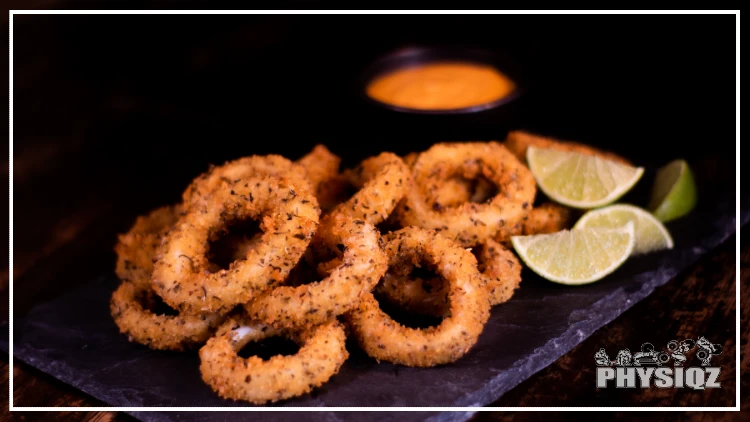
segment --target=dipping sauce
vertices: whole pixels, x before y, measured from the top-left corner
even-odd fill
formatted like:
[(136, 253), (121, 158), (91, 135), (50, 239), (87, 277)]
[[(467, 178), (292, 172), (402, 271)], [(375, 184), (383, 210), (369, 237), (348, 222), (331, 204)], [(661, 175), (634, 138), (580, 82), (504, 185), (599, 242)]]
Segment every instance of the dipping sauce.
[(398, 69), (376, 77), (366, 88), (366, 94), (374, 100), (398, 107), (421, 110), (448, 110), (474, 107), (494, 102), (512, 93), (516, 87), (513, 81), (494, 67), (487, 64), (463, 62), (432, 62)]

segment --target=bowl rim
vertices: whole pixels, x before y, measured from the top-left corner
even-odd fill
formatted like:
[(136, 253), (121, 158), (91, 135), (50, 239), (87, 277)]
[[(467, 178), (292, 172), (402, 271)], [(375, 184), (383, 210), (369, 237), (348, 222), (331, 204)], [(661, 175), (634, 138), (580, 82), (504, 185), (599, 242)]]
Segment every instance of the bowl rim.
[[(447, 115), (470, 114), (497, 108), (515, 101), (528, 90), (528, 82), (525, 78), (520, 66), (506, 54), (500, 52), (473, 46), (447, 45), (430, 46), (420, 45), (408, 45), (385, 53), (369, 63), (360, 73), (356, 88), (362, 100), (370, 104), (382, 108), (406, 114), (437, 115)], [(508, 94), (494, 101), (473, 106), (453, 109), (418, 109), (393, 105), (374, 99), (366, 94), (366, 86), (378, 76), (394, 70), (434, 62), (451, 62), (449, 61), (490, 65), (512, 80), (515, 85), (514, 89)]]

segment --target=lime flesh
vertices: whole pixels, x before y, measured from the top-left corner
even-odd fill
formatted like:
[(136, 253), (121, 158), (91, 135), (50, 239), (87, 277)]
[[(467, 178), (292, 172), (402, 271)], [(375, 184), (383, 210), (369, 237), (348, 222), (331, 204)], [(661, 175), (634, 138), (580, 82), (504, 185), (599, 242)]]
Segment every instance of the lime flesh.
[(527, 149), (527, 160), (529, 167), (542, 191), (553, 200), (567, 206), (583, 209), (590, 209), (610, 204), (619, 198), (634, 186), (643, 174), (643, 168), (632, 167), (598, 157), (571, 152), (540, 148), (532, 146)]
[(616, 270), (632, 253), (635, 243), (634, 223), (629, 222), (625, 226), (615, 229), (592, 228), (529, 236), (513, 236), (511, 240), (515, 250), (530, 269), (545, 279), (562, 284), (577, 285), (595, 282)]
[(661, 222), (646, 210), (627, 204), (617, 204), (590, 211), (581, 217), (573, 229), (598, 228), (612, 229), (625, 226), (629, 222), (633, 222), (635, 226), (635, 243), (633, 255), (666, 249), (672, 249), (673, 241), (668, 231)]

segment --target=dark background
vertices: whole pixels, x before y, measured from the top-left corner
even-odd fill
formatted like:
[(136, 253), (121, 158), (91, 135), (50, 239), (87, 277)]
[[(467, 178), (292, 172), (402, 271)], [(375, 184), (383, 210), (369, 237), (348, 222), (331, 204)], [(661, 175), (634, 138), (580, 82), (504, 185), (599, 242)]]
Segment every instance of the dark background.
[[(319, 141), (344, 158), (345, 166), (385, 149), (400, 153), (423, 149), (438, 140), (502, 139), (507, 129), (524, 127), (550, 135), (591, 143), (623, 153), (651, 170), (678, 156), (691, 160), (720, 155), (722, 170), (734, 174), (735, 69), (734, 16), (509, 15), (459, 16), (120, 16), (20, 16), (14, 19), (14, 218), (16, 256), (37, 249), (51, 231), (71, 239), (83, 225), (80, 214), (94, 216), (103, 210), (109, 218), (99, 224), (101, 256), (89, 259), (91, 273), (111, 269), (114, 233), (125, 230), (137, 214), (178, 199), (182, 188), (209, 164), (250, 154), (279, 153), (296, 159)], [(508, 126), (489, 120), (470, 126), (443, 127), (416, 119), (395, 120), (364, 103), (356, 83), (365, 67), (380, 55), (404, 46), (455, 44), (486, 48), (520, 62), (532, 87), (523, 99), (523, 114)], [(16, 259), (17, 273), (27, 267)], [(734, 191), (734, 185), (717, 188)]]
[[(594, 143), (631, 155), (670, 158), (688, 142), (707, 142), (734, 151), (734, 16), (563, 16), (107, 16), (17, 16), (15, 24), (15, 151), (24, 152), (33, 136), (68, 137), (74, 125), (95, 125), (100, 138), (91, 143), (105, 151), (102, 161), (146, 156), (142, 148), (154, 147), (163, 158), (200, 156), (203, 162), (222, 160), (244, 154), (277, 152), (296, 158), (316, 142), (325, 142), (332, 150), (354, 160), (385, 149), (401, 153), (422, 148), (439, 139), (502, 138), (502, 127), (482, 127), (434, 135), (427, 126), (416, 131), (382, 124), (360, 100), (354, 84), (364, 67), (383, 53), (407, 45), (459, 44), (482, 47), (509, 55), (522, 64), (532, 84), (526, 117), (514, 123), (562, 137)], [(61, 114), (93, 112), (92, 118), (61, 119)]]
[[(546, 134), (595, 144), (618, 152), (647, 167), (647, 174), (636, 190), (648, 190), (654, 169), (672, 159), (685, 156), (696, 170), (703, 201), (715, 192), (735, 192), (735, 16), (312, 16), (107, 16), (16, 16), (14, 22), (14, 209), (14, 313), (22, 316), (30, 306), (70, 290), (71, 286), (113, 271), (115, 234), (126, 230), (136, 216), (156, 206), (177, 201), (184, 186), (210, 164), (250, 154), (279, 153), (297, 159), (316, 143), (324, 143), (350, 165), (376, 152), (391, 150), (400, 153), (422, 149), (439, 140), (502, 139), (507, 129), (526, 128)], [(440, 127), (411, 120), (397, 121), (366, 106), (354, 88), (361, 71), (381, 54), (403, 46), (446, 43), (478, 46), (505, 54), (522, 64), (533, 85), (524, 100), (523, 115), (510, 126), (488, 121), (467, 127)], [(524, 405), (567, 404), (556, 396), (539, 396)], [(533, 383), (515, 389), (505, 400), (511, 406), (522, 390), (533, 391)], [(559, 365), (577, 367), (583, 359), (562, 359)], [(675, 291), (666, 291), (658, 305), (669, 305)], [(557, 383), (554, 377), (534, 380), (541, 386)], [(726, 247), (726, 268), (733, 268), (731, 248)], [(648, 316), (643, 324), (655, 327), (658, 316)], [(580, 404), (593, 405), (588, 389)], [(610, 335), (604, 330), (590, 349)], [(578, 355), (590, 356), (588, 348)]]
[[(385, 149), (400, 153), (423, 149), (438, 140), (502, 139), (509, 128), (528, 128), (549, 135), (592, 143), (624, 154), (650, 171), (678, 156), (696, 160), (711, 156), (721, 156), (720, 166), (733, 184), (735, 168), (735, 27), (733, 15), (624, 15), (319, 16), (227, 16), (19, 15), (14, 17), (14, 219), (16, 256), (36, 249), (50, 230), (76, 233), (82, 211), (106, 208), (109, 219), (100, 225), (102, 259), (90, 259), (90, 266), (106, 271), (115, 259), (111, 249), (115, 232), (125, 230), (137, 214), (178, 199), (182, 188), (208, 165), (250, 154), (280, 153), (294, 160), (316, 143), (325, 143), (349, 165)], [(364, 68), (382, 54), (403, 46), (454, 44), (481, 47), (509, 57), (520, 63), (531, 83), (520, 118), (505, 126), (490, 120), (468, 126), (445, 127), (416, 119), (394, 120), (363, 103), (356, 83)], [(649, 172), (639, 186), (647, 195)], [(709, 187), (735, 191), (734, 185)], [(17, 270), (25, 268), (22, 262), (13, 263)]]

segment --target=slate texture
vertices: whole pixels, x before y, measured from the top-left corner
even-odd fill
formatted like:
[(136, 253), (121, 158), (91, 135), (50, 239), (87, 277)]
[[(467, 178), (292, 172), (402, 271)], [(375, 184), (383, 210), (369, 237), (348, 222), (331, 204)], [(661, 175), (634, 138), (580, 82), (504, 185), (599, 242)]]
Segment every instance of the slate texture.
[[(633, 258), (611, 276), (595, 284), (574, 288), (546, 282), (524, 269), (524, 282), (511, 301), (495, 308), (477, 345), (463, 358), (454, 364), (432, 369), (407, 368), (373, 361), (354, 346), (350, 347), (351, 356), (340, 373), (313, 393), (273, 406), (366, 406), (370, 407), (419, 406), (480, 406), (489, 404), (525, 379), (554, 361), (594, 332), (689, 266), (736, 231), (736, 200), (728, 195), (717, 201), (706, 201), (688, 217), (669, 224), (676, 246), (674, 250)], [(152, 406), (171, 407), (246, 406), (218, 398), (200, 379), (197, 355), (153, 351), (128, 341), (117, 330), (109, 314), (107, 299), (118, 283), (114, 275), (107, 275), (50, 302), (39, 305), (23, 318), (14, 320), (14, 357), (23, 361), (113, 406), (128, 407)], [(456, 421), (468, 419), (472, 413), (424, 411), (397, 413), (324, 412), (304, 413), (305, 420)], [(224, 420), (228, 414), (221, 412), (196, 414), (184, 412), (132, 412), (135, 417), (148, 421)], [(295, 413), (233, 413), (233, 418), (240, 420), (290, 420), (301, 417)], [(743, 201), (740, 223), (744, 224), (750, 217), (747, 204)], [(3, 339), (0, 348), (9, 348)]]

